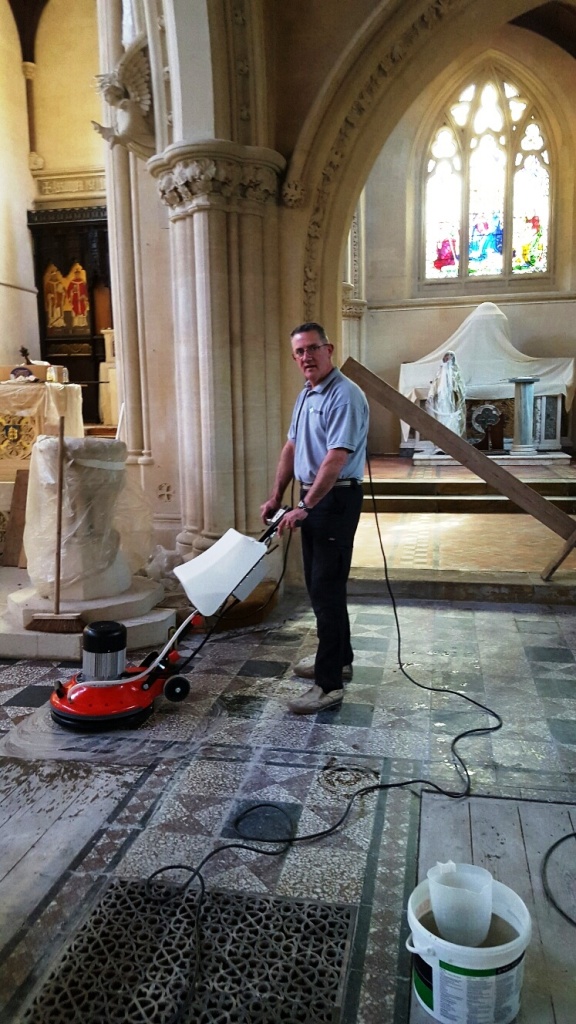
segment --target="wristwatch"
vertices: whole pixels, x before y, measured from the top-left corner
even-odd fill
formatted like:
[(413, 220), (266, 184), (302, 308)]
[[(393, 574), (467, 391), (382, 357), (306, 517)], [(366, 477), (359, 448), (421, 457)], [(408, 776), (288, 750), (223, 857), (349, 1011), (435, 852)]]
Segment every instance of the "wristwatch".
[(297, 507), (309, 513), (312, 510), (305, 504), (304, 500), (299, 501), (299, 502)]

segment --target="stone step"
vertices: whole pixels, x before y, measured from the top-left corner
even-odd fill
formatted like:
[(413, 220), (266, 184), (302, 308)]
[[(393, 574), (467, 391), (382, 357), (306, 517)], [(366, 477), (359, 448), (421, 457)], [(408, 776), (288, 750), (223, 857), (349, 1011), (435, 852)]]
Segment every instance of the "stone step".
[[(364, 493), (362, 512), (366, 513), (373, 512), (375, 504), (377, 512), (386, 513), (457, 513), (506, 514), (517, 513), (526, 514), (524, 509), (517, 505), (505, 496), (497, 493), (485, 494), (407, 494), (396, 492), (381, 494), (375, 494), (374, 499), (370, 493)], [(545, 495), (551, 503), (569, 515), (576, 515), (576, 495), (572, 496), (555, 495), (551, 496)]]
[[(550, 605), (573, 605), (576, 601), (576, 578), (568, 579), (554, 578), (545, 583), (537, 572), (518, 572), (418, 569), (388, 569), (391, 590), (396, 600), (464, 602), (478, 602)], [(351, 599), (375, 598), (385, 603), (391, 600), (383, 568), (356, 568), (352, 569), (347, 590)]]
[[(69, 661), (78, 662), (82, 660), (82, 633), (66, 633), (29, 630), (15, 624), (4, 616), (0, 620), (0, 658)], [(170, 635), (176, 620), (174, 609), (162, 608), (155, 608), (144, 615), (133, 618), (114, 620), (123, 622), (127, 629), (127, 650), (131, 651), (149, 647), (163, 647)]]
[[(50, 622), (49, 630), (26, 628), (37, 614), (53, 612), (53, 603), (39, 597), (25, 569), (4, 568), (0, 588), (0, 657), (81, 661), (82, 643), (82, 632), (66, 633), (58, 622)], [(94, 599), (90, 601), (61, 601), (60, 612), (74, 614), (85, 624), (101, 620), (112, 620), (125, 624), (127, 631), (127, 650), (133, 650), (149, 647), (164, 647), (176, 623), (176, 610), (171, 607), (161, 607), (160, 603), (164, 597), (164, 589), (161, 584), (147, 578), (134, 576), (129, 590), (111, 598)]]
[[(365, 496), (373, 490), (376, 495), (458, 496), (497, 495), (501, 492), (481, 479), (465, 480), (400, 480), (396, 479), (374, 480), (371, 487), (369, 479), (365, 479), (363, 487)], [(576, 496), (576, 480), (561, 479), (555, 480), (545, 480), (522, 481), (533, 490), (547, 497), (565, 497)]]
[[(105, 619), (123, 622), (126, 619), (132, 619), (145, 615), (164, 599), (164, 589), (162, 584), (145, 577), (134, 576), (129, 589), (113, 597), (97, 598), (86, 601), (61, 599), (60, 612), (78, 614), (87, 623)], [(27, 574), (22, 578), (27, 580), (28, 585), (23, 585), (7, 595), (6, 612), (8, 619), (16, 625), (27, 628), (34, 616), (40, 613), (50, 613), (54, 610), (52, 601), (39, 596), (35, 588), (29, 585)]]

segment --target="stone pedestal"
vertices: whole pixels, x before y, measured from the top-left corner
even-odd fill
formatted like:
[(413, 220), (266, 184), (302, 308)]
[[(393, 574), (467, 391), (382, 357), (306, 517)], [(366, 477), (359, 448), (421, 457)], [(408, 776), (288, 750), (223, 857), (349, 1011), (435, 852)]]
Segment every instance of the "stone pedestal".
[[(116, 501), (125, 484), (126, 447), (123, 442), (96, 437), (64, 438), (62, 487), (60, 563), (61, 600), (86, 600), (117, 595), (127, 590), (131, 585), (132, 573), (120, 548), (120, 535), (113, 522)], [(53, 598), (55, 587), (55, 554), (58, 513), (58, 438), (43, 436), (35, 444), (31, 462), (24, 534), (24, 541), (30, 578), (41, 598)]]
[(536, 456), (537, 450), (534, 444), (533, 419), (534, 399), (534, 385), (540, 378), (528, 376), (523, 376), (509, 379), (515, 385), (514, 406), (514, 431), (513, 442), (510, 450), (513, 455)]

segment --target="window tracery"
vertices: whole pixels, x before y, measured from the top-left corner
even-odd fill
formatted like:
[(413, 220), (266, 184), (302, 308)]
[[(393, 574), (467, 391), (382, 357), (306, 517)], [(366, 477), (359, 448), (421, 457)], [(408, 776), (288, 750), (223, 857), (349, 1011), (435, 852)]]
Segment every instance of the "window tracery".
[(451, 282), (462, 290), (471, 290), (473, 279), (481, 279), (486, 289), (490, 279), (501, 287), (512, 286), (521, 278), (547, 276), (551, 268), (551, 180), (553, 168), (545, 122), (536, 104), (510, 74), (489, 66), (466, 83), (446, 105), (432, 132), (426, 156), (424, 179), (424, 234), (422, 278), (425, 284)]

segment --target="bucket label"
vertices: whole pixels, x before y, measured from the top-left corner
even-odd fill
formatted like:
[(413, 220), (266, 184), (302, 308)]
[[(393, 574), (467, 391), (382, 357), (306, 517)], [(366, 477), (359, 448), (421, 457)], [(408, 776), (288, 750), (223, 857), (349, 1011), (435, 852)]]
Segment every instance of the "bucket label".
[(523, 954), (511, 963), (492, 969), (476, 969), (459, 967), (442, 961), (435, 961), (432, 965), (418, 955), (414, 956), (413, 984), (418, 1000), (436, 1019), (445, 1024), (509, 1024), (518, 1013), (523, 976), (524, 958)]

